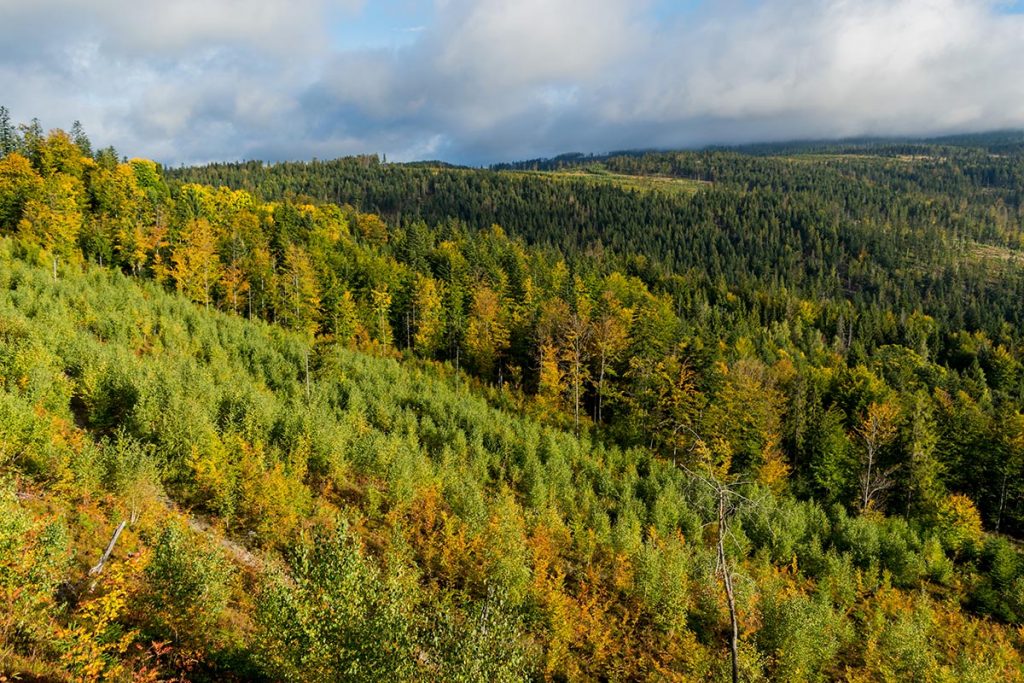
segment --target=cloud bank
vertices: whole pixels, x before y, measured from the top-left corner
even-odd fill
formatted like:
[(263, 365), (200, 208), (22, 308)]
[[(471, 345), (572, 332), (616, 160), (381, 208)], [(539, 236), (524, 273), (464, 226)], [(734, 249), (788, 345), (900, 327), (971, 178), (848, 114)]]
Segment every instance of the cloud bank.
[[(179, 0), (169, 3), (109, 0), (0, 0), (0, 99), (20, 121), (38, 115), (46, 126), (65, 126), (80, 118), (95, 141), (172, 164), (247, 158), (281, 160), (381, 151), (393, 159), (441, 158), (466, 164), (584, 151), (862, 135), (920, 135), (1024, 126), (1024, 16), (1008, 3), (991, 0), (603, 0), (390, 0), (385, 14), (393, 25), (368, 24), (381, 8), (356, 0)], [(355, 41), (344, 38), (365, 29), (395, 40)]]

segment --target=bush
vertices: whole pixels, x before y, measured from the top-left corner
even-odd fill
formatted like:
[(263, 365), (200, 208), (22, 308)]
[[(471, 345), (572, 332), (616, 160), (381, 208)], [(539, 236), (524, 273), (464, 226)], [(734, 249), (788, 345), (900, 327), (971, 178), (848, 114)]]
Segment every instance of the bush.
[(193, 646), (215, 646), (218, 642), (220, 621), (228, 606), (234, 579), (233, 568), (220, 551), (180, 521), (172, 520), (165, 525), (153, 550), (152, 557), (145, 571), (148, 590), (144, 600), (149, 610), (148, 620), (162, 636), (171, 636), (175, 641)]
[(61, 580), (68, 561), (68, 534), (63, 525), (55, 521), (38, 521), (17, 500), (14, 487), (10, 481), (0, 480), (0, 598), (4, 607), (0, 610), (0, 672), (8, 670), (12, 655), (51, 646), (52, 620), (60, 611), (55, 599), (56, 589)]
[(429, 674), (420, 678), (457, 683), (474, 683), (478, 681), (490, 681), (504, 683), (527, 680), (536, 667), (534, 660), (524, 642), (524, 627), (521, 618), (508, 604), (498, 591), (493, 591), (484, 599), (462, 607), (451, 602), (433, 607), (434, 622), (429, 626), (429, 641), (432, 652), (427, 668)]
[(834, 665), (838, 653), (853, 637), (852, 626), (841, 617), (826, 600), (809, 598), (803, 595), (783, 595), (769, 587), (762, 594), (762, 614), (763, 626), (756, 636), (757, 647), (770, 659), (770, 680), (787, 681), (822, 681), (834, 677), (835, 671), (829, 668)]
[(289, 564), (290, 575), (274, 570), (264, 576), (257, 596), (255, 617), (258, 657), (270, 677), (289, 681), (330, 680), (376, 681), (381, 680), (411, 680), (415, 660), (413, 623), (410, 614), (417, 602), (408, 585), (398, 580), (397, 568), (394, 576), (385, 576), (361, 551), (357, 540), (343, 527), (336, 531), (321, 530), (293, 550)]

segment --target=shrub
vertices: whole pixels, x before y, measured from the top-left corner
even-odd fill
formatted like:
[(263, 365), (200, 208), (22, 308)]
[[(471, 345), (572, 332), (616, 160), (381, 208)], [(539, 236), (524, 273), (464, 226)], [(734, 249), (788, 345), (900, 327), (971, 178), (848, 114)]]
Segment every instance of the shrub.
[(194, 646), (216, 645), (221, 618), (228, 606), (234, 576), (232, 567), (219, 550), (190, 529), (182, 521), (172, 520), (165, 525), (153, 550), (152, 557), (145, 571), (148, 590), (144, 599), (149, 611), (148, 621), (156, 628), (160, 635), (172, 637), (176, 641)]
[(264, 576), (256, 601), (256, 640), (259, 659), (270, 677), (291, 681), (344, 679), (357, 681), (408, 680), (412, 677), (414, 660), (414, 631), (410, 613), (417, 603), (407, 584), (382, 575), (381, 571), (363, 555), (357, 540), (343, 527), (333, 532), (323, 529), (294, 548), (289, 563), (290, 574), (272, 570)]
[(785, 595), (769, 586), (762, 594), (762, 616), (763, 626), (756, 635), (758, 648), (770, 658), (770, 679), (781, 681), (822, 681), (834, 676), (833, 667), (839, 650), (853, 638), (852, 627), (832, 607), (827, 600), (813, 599), (803, 595)]
[(27, 652), (38, 647), (47, 648), (53, 645), (49, 636), (53, 627), (52, 619), (60, 612), (55, 599), (55, 592), (68, 562), (68, 533), (60, 522), (36, 520), (18, 501), (13, 484), (9, 481), (0, 480), (0, 598), (4, 607), (0, 611), (0, 672), (6, 670), (14, 654)]

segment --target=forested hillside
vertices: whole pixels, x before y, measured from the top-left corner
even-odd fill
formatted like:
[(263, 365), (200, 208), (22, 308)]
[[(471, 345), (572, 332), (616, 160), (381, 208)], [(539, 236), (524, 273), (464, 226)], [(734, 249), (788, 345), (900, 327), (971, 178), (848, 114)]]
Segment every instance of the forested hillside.
[[(84, 134), (0, 126), (0, 590), (12, 609), (0, 619), (0, 673), (52, 679), (479, 680), (728, 680), (734, 671), (742, 680), (1015, 680), (1021, 678), (1024, 565), (1014, 539), (1024, 533), (1024, 374), (1022, 370), (1019, 158), (953, 146), (941, 152), (770, 157), (715, 152), (614, 157), (587, 172), (701, 180), (686, 190), (562, 175), (379, 164), (370, 158), (306, 165), (208, 167), (165, 174), (155, 163), (92, 150)], [(246, 191), (185, 181), (228, 182)]]
[[(1004, 323), (1022, 323), (1020, 274), (999, 269), (1021, 246), (1019, 198), (1024, 187), (1024, 153), (993, 154), (982, 148), (908, 145), (829, 150), (816, 154), (768, 156), (716, 151), (613, 156), (596, 163), (587, 159), (525, 164), (526, 169), (553, 168), (563, 175), (379, 163), (375, 157), (267, 165), (255, 162), (173, 170), (172, 178), (241, 188), (269, 200), (307, 196), (355, 206), (407, 224), (423, 219), (430, 226), (454, 217), (477, 229), (495, 223), (532, 244), (556, 246), (570, 262), (580, 255), (611, 252), (644, 276), (649, 269), (698, 279), (702, 287), (723, 285), (747, 299), (782, 288), (805, 297), (849, 301), (859, 312), (892, 311), (901, 316), (922, 308), (957, 329), (982, 327), (992, 333)], [(650, 191), (591, 181), (611, 172), (636, 177), (699, 181), (704, 189), (698, 193)], [(589, 178), (564, 174), (589, 170)]]

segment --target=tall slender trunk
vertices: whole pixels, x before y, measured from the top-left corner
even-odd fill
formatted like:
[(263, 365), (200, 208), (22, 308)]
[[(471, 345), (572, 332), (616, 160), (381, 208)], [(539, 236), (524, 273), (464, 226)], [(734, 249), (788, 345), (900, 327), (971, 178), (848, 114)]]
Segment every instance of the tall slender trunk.
[(579, 435), (580, 390), (580, 385), (582, 380), (581, 375), (581, 370), (579, 358), (579, 354), (577, 352), (574, 367), (573, 389), (574, 399), (574, 419), (575, 433)]
[(718, 556), (723, 578), (723, 582), (726, 592), (731, 624), (730, 645), (731, 652), (732, 682), (738, 683), (739, 679), (738, 668), (738, 623), (732, 579), (725, 553), (724, 542), (726, 519), (725, 509), (726, 501), (726, 490), (722, 487), (719, 491), (718, 512), (718, 531), (717, 536)]
[(909, 519), (910, 517), (914, 494), (914, 474), (917, 470), (918, 454), (916, 447), (910, 454), (910, 480), (907, 487), (905, 506), (905, 518)]
[(1002, 516), (1005, 508), (1006, 492), (1008, 480), (1008, 473), (1006, 469), (1004, 469), (1000, 493), (1000, 498), (998, 512), (994, 530), (998, 533), (1000, 529)]
[(861, 500), (861, 504), (862, 510), (867, 510), (869, 504), (871, 499), (871, 495), (874, 454), (874, 448), (869, 444), (867, 447), (867, 456), (866, 471), (862, 485)]
[(308, 403), (310, 397), (310, 386), (309, 363), (309, 354), (308, 349), (305, 354), (305, 380), (306, 398)]

